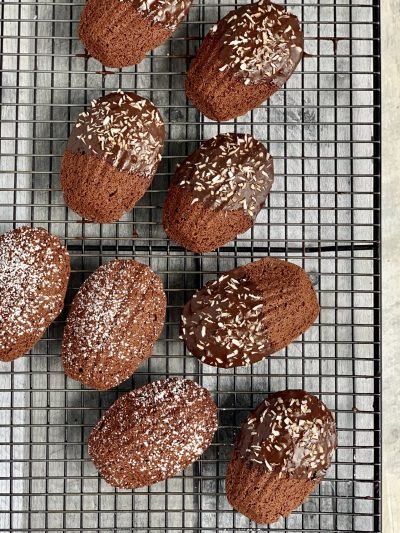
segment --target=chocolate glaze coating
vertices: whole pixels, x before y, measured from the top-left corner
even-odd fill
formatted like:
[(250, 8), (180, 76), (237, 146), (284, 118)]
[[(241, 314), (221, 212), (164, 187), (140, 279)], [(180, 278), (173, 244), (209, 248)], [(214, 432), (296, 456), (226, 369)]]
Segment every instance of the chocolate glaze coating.
[(279, 6), (265, 0), (260, 2), (243, 6), (231, 12), (209, 31), (192, 61), (185, 80), (186, 95), (196, 108), (212, 120), (224, 121), (240, 116), (257, 107), (274, 94), (290, 77), (303, 56), (303, 36), (296, 17), (286, 12)]
[(337, 444), (336, 426), (332, 414), (318, 398), (302, 390), (288, 390), (272, 394), (265, 399), (251, 414), (240, 430), (235, 444), (235, 448), (241, 458), (263, 465), (268, 472), (276, 472), (279, 477), (288, 476), (301, 479), (320, 480), (325, 474), (331, 463), (332, 456)]
[(215, 136), (204, 143), (178, 166), (174, 179), (174, 184), (186, 190), (190, 191), (193, 197), (192, 203), (202, 202), (208, 209), (241, 210), (254, 220), (263, 205), (272, 185), (274, 179), (272, 158), (264, 146), (249, 134), (226, 133)]
[(254, 4), (241, 6), (236, 10), (232, 11), (210, 30), (217, 39), (217, 46), (222, 64), (220, 71), (229, 70), (246, 85), (266, 83), (273, 81), (275, 85), (279, 86), (283, 85), (293, 72), (303, 56), (303, 36), (297, 17), (287, 12), (282, 6), (272, 3), (268, 0), (263, 0)]
[(62, 310), (70, 272), (70, 262), (68, 253), (56, 236), (50, 234), (43, 228), (21, 227), (1, 235), (0, 240), (0, 361), (12, 361), (30, 350), (43, 335), (46, 329)]
[(318, 315), (319, 306), (314, 289), (305, 271), (296, 265), (276, 258), (265, 258), (225, 273), (216, 280), (209, 282), (192, 297), (183, 308), (181, 320), (181, 335), (189, 351), (203, 362), (210, 365), (224, 368), (247, 365), (259, 361), (286, 346), (310, 327)]
[(88, 0), (82, 12), (78, 31), (80, 39), (90, 55), (100, 61), (104, 66), (119, 68), (140, 63), (144, 58), (147, 52), (158, 47), (168, 39), (185, 16), (191, 5), (191, 0)]
[(163, 146), (165, 133), (164, 124), (158, 109), (148, 100), (132, 92), (119, 91), (111, 93), (92, 102), (88, 110), (80, 114), (68, 140), (67, 151), (77, 154), (89, 154), (106, 161), (118, 170), (146, 177), (153, 176), (161, 159), (160, 153)]
[(192, 0), (120, 0), (123, 2), (129, 4), (145, 17), (149, 19), (153, 23), (157, 23), (167, 28), (173, 32), (186, 15), (191, 5)]
[(240, 430), (233, 450), (226, 477), (226, 491), (228, 500), (234, 509), (259, 524), (269, 524), (287, 516), (307, 499), (324, 476), (327, 469), (330, 465), (337, 442), (335, 422), (332, 415), (323, 403), (316, 397), (302, 390), (291, 390), (275, 393), (267, 397), (251, 414)]
[(136, 488), (152, 484), (173, 476), (186, 468), (202, 454), (210, 444), (217, 427), (217, 408), (209, 392), (193, 381), (174, 377), (151, 383), (122, 396), (109, 409), (93, 429), (88, 440), (88, 452), (100, 474), (111, 485), (121, 488)]
[(256, 285), (247, 277), (236, 272), (229, 272), (208, 283), (194, 295), (184, 308), (181, 321), (181, 334), (186, 343), (188, 350), (204, 362), (218, 366), (240, 366), (265, 357), (269, 354), (270, 348), (267, 331), (262, 321), (263, 305), (263, 299)]

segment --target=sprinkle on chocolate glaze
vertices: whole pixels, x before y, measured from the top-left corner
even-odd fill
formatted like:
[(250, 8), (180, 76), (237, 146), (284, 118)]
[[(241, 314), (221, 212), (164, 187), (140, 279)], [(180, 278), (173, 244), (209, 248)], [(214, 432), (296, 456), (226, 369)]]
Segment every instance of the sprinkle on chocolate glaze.
[(337, 444), (336, 428), (334, 420), (331, 414), (324, 404), (316, 397), (301, 390), (289, 390), (272, 394), (258, 406), (241, 429), (237, 439), (235, 447), (241, 457), (265, 467), (268, 471), (277, 473), (280, 478), (284, 476), (313, 480), (320, 479), (324, 476), (331, 463), (332, 456)]
[(208, 283), (192, 297), (183, 309), (181, 320), (181, 335), (190, 351), (203, 362), (215, 366), (227, 367), (249, 365), (254, 359), (258, 360), (269, 354), (268, 334), (263, 322), (263, 301), (255, 283), (251, 282), (244, 277), (238, 278), (228, 273)]
[(131, 92), (117, 91), (91, 102), (91, 106), (88, 110), (80, 114), (69, 138), (67, 150), (74, 153), (89, 154), (105, 160), (119, 170), (147, 177), (153, 175), (161, 158), (160, 152), (164, 141), (164, 124), (158, 110), (150, 101)]
[(186, 15), (191, 5), (192, 0), (119, 0), (123, 3), (129, 3), (143, 15), (154, 23), (158, 23), (173, 32)]
[(16, 340), (25, 336), (42, 334), (49, 322), (49, 315), (52, 319), (61, 311), (66, 289), (66, 277), (69, 273), (69, 262), (67, 253), (55, 236), (51, 235), (43, 228), (22, 227), (4, 234), (0, 238), (0, 350), (10, 350), (10, 339)]
[(209, 392), (198, 384), (190, 380), (172, 377), (154, 382), (126, 394), (115, 402), (93, 429), (88, 442), (88, 451), (100, 473), (113, 486), (133, 488), (151, 484), (176, 475), (201, 455), (210, 443), (217, 428), (217, 410)]
[(300, 29), (297, 17), (285, 11), (283, 7), (266, 0), (262, 0), (257, 3), (243, 6), (231, 12), (212, 28), (211, 32), (217, 34), (219, 39), (220, 57), (223, 64), (219, 70), (223, 71), (227, 69), (235, 73), (236, 77), (242, 80), (245, 85), (267, 83), (271, 81), (278, 86), (282, 85), (290, 75), (301, 59), (303, 54), (303, 35)]
[(175, 180), (180, 187), (190, 191), (194, 198), (192, 204), (200, 200), (208, 209), (237, 210), (242, 209), (250, 218), (255, 219), (265, 201), (274, 179), (272, 158), (263, 145), (249, 134), (226, 133), (217, 135), (205, 142), (182, 163), (176, 171)]

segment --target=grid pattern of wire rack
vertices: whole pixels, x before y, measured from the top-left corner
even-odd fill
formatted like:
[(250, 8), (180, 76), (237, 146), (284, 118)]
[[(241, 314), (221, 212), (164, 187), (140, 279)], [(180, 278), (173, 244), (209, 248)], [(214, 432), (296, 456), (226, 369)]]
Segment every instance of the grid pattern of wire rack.
[[(285, 4), (303, 20), (307, 53), (300, 67), (285, 87), (260, 108), (229, 123), (216, 124), (205, 119), (187, 102), (183, 88), (184, 74), (197, 47), (211, 25), (236, 5), (230, 0), (195, 0), (189, 14), (171, 40), (150, 54), (139, 66), (118, 71), (106, 69), (86, 54), (76, 35), (83, 0), (3, 0), (0, 6), (1, 23), (0, 232), (25, 224), (43, 226), (63, 239), (70, 251), (73, 269), (65, 311), (27, 357), (0, 366), (0, 532), (174, 532), (284, 532), (380, 532), (380, 141), (379, 0), (288, 0)], [(225, 371), (203, 366), (186, 352), (178, 337), (179, 309), (193, 292), (217, 273), (267, 255), (289, 259), (307, 269), (319, 294), (321, 309), (319, 320), (305, 335), (283, 351), (251, 367)], [(224, 494), (224, 476), (235, 432), (248, 413), (269, 392), (287, 388), (303, 388), (318, 395), (336, 414), (340, 443), (335, 463), (315, 494), (296, 513), (272, 526), (257, 526), (231, 509)], [(219, 406), (219, 429), (212, 445), (202, 458), (179, 476), (148, 488), (131, 491), (114, 490), (101, 480), (87, 455), (86, 438), (101, 413), (123, 392), (166, 375), (187, 376), (210, 388)], [(90, 100), (117, 88), (132, 89), (156, 102), (168, 127), (163, 160), (152, 186), (137, 207), (117, 224), (101, 225), (84, 223), (64, 205), (59, 184), (59, 163), (72, 124)], [(116, 257), (134, 257), (152, 267), (163, 278), (168, 298), (167, 322), (152, 358), (131, 379), (117, 389), (102, 393), (84, 388), (64, 376), (59, 356), (62, 328), (72, 297), (85, 278), (100, 264)], [(276, 182), (253, 230), (212, 254), (190, 254), (166, 239), (161, 223), (163, 197), (177, 162), (218, 131), (249, 132), (265, 143), (275, 158)]]

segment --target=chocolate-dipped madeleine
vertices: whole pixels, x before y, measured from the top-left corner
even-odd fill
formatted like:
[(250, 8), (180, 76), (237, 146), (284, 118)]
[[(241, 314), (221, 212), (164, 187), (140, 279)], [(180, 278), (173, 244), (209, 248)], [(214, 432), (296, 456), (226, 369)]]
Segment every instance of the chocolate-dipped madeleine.
[(323, 478), (330, 466), (337, 443), (336, 426), (333, 416), (326, 406), (316, 397), (302, 390), (289, 390), (271, 394), (253, 411), (239, 432), (227, 471), (226, 484), (227, 498), (233, 508), (257, 523), (264, 524), (272, 523), (289, 514), (304, 502)]
[(46, 329), (62, 311), (70, 273), (70, 262), (68, 252), (61, 244), (58, 238), (40, 227), (32, 228), (24, 226), (1, 235), (0, 240), (0, 361), (11, 361), (23, 355), (33, 347), (44, 334)]
[(216, 280), (208, 282), (203, 288), (196, 292), (183, 308), (181, 319), (181, 336), (190, 352), (204, 363), (214, 366), (226, 368), (249, 365), (261, 360), (285, 347), (310, 327), (318, 316), (319, 306), (315, 291), (305, 271), (296, 265), (276, 258), (265, 258), (224, 273)]
[(153, 484), (176, 475), (185, 469), (207, 449), (211, 442), (217, 427), (217, 408), (209, 392), (193, 381), (174, 377), (151, 383), (122, 396), (107, 411), (93, 429), (88, 439), (88, 452), (100, 474), (108, 483), (115, 487), (132, 489)]
[(164, 229), (169, 237), (184, 247), (195, 252), (208, 252), (216, 249), (252, 227), (259, 212), (264, 204), (274, 179), (272, 158), (262, 143), (248, 134), (225, 133), (216, 136), (206, 141), (178, 166), (164, 204), (163, 219)]
[(287, 12), (283, 7), (268, 0), (262, 0), (256, 3), (242, 6), (232, 11), (216, 24), (208, 33), (191, 64), (186, 77), (186, 94), (193, 104), (210, 119), (221, 121), (228, 120), (244, 114), (257, 107), (279, 89), (290, 77), (303, 57), (304, 39), (297, 17)]
[(106, 66), (119, 68), (136, 64), (143, 60), (147, 52), (159, 46), (173, 34), (180, 23), (185, 17), (193, 0), (88, 0), (82, 12), (79, 28), (79, 37), (91, 56), (97, 59)]
[(66, 203), (72, 209), (88, 221), (103, 222), (115, 222), (126, 212), (133, 208), (149, 187), (159, 164), (164, 141), (164, 124), (158, 109), (150, 101), (131, 92), (118, 91), (111, 93), (92, 102), (91, 107), (80, 115), (70, 135), (61, 166), (61, 185)]
[(62, 360), (65, 372), (70, 377), (94, 389), (108, 389), (116, 386), (131, 376), (139, 365), (152, 354), (153, 347), (163, 328), (166, 309), (166, 299), (161, 279), (147, 266), (134, 260), (114, 260), (98, 268), (85, 282), (74, 297), (65, 327), (62, 348)]

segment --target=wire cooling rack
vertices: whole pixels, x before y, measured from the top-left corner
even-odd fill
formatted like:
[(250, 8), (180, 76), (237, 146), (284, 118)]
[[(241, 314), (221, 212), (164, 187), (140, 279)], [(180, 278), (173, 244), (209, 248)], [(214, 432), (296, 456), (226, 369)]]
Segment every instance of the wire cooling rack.
[[(1, 87), (0, 232), (25, 224), (44, 226), (67, 243), (73, 268), (66, 306), (82, 282), (98, 265), (115, 257), (134, 257), (150, 266), (163, 277), (169, 303), (166, 326), (152, 357), (127, 383), (107, 393), (88, 390), (64, 376), (59, 355), (65, 311), (30, 354), (0, 368), (0, 532), (28, 532), (235, 532), (277, 531), (298, 532), (380, 532), (380, 129), (379, 1), (371, 0), (292, 0), (285, 2), (304, 22), (307, 55), (285, 88), (259, 109), (230, 123), (216, 124), (199, 115), (186, 99), (182, 84), (190, 59), (210, 26), (236, 4), (225, 2), (195, 1), (188, 17), (171, 40), (148, 56), (139, 66), (121, 71), (108, 70), (86, 55), (76, 35), (83, 1), (1, 1)], [(262, 362), (247, 368), (220, 370), (204, 366), (186, 352), (178, 337), (179, 310), (191, 293), (217, 273), (267, 255), (286, 258), (307, 269), (320, 296), (321, 312), (318, 322), (290, 347)], [(296, 513), (272, 526), (258, 526), (230, 509), (224, 493), (224, 477), (235, 432), (248, 413), (269, 392), (289, 388), (303, 388), (320, 396), (336, 414), (340, 443), (335, 463), (315, 494)], [(86, 439), (99, 415), (123, 392), (168, 374), (194, 378), (211, 390), (219, 406), (220, 426), (214, 442), (201, 459), (176, 478), (135, 491), (114, 490), (102, 481), (87, 456)], [(133, 89), (156, 102), (167, 124), (167, 140), (162, 163), (152, 187), (137, 207), (117, 224), (103, 225), (84, 223), (64, 205), (59, 184), (59, 162), (72, 124), (90, 100), (116, 88)], [(164, 194), (177, 163), (211, 135), (228, 130), (248, 132), (267, 144), (275, 160), (276, 180), (267, 205), (252, 230), (216, 252), (200, 256), (189, 253), (167, 240), (160, 223)]]

